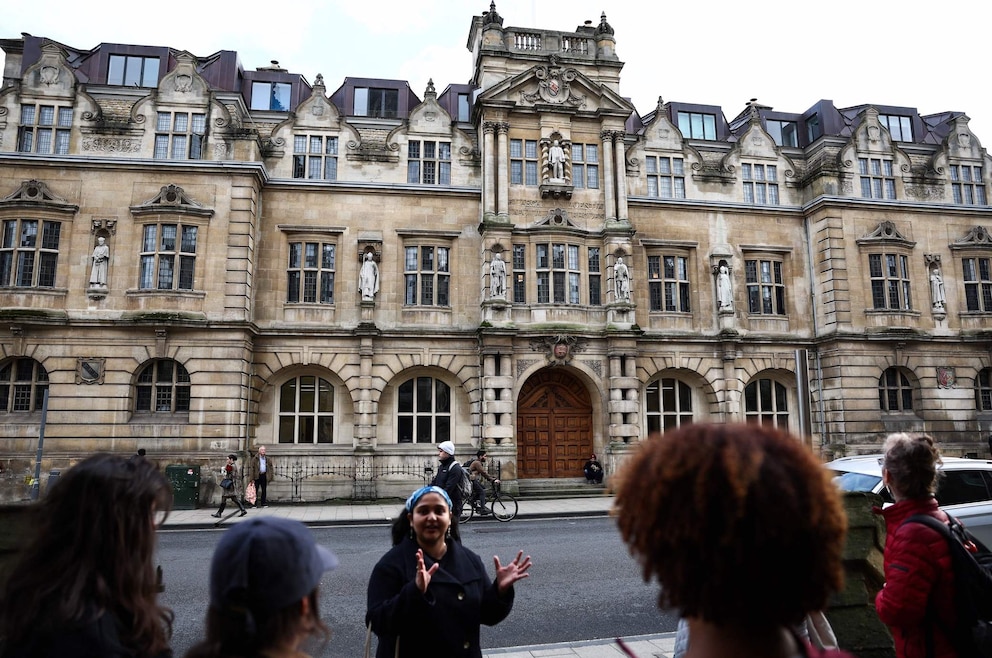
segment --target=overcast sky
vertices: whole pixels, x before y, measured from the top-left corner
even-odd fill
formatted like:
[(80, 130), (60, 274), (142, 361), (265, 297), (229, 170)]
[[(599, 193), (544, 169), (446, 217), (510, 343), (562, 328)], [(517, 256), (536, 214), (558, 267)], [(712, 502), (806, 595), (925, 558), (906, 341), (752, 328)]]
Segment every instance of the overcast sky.
[[(916, 0), (863, 0), (857, 3), (800, 3), (793, 0), (665, 2), (634, 0), (499, 0), (495, 3), (507, 26), (571, 31), (588, 19), (597, 24), (604, 9), (615, 32), (618, 57), (626, 63), (621, 74), (621, 94), (630, 98), (641, 115), (653, 111), (658, 99), (722, 106), (727, 119), (733, 119), (751, 98), (784, 112), (803, 112), (820, 99), (830, 99), (840, 108), (867, 103), (915, 107), (922, 115), (952, 110), (967, 112), (973, 131), (986, 148), (992, 144), (992, 111), (986, 46), (992, 25), (979, 0), (943, 4)], [(48, 37), (79, 49), (91, 49), (101, 42), (167, 46), (206, 56), (220, 50), (236, 50), (246, 71), (265, 66), (272, 60), (312, 82), (320, 72), (331, 94), (347, 76), (404, 79), (421, 98), (430, 77), (440, 93), (448, 84), (468, 82), (472, 72), (466, 43), (472, 16), (488, 10), (490, 0), (283, 0), (275, 4), (176, 0), (150, 6), (115, 0), (93, 3), (65, 0), (8, 0), (0, 14), (0, 38), (16, 38), (22, 32)]]

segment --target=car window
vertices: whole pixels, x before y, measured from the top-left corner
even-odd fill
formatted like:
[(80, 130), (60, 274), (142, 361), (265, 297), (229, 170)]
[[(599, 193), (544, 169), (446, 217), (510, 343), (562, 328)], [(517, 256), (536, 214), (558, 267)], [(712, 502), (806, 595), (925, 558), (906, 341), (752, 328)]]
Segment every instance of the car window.
[(837, 474), (834, 481), (842, 491), (863, 492), (870, 492), (874, 491), (881, 481), (881, 477), (866, 474), (847, 472)]
[(988, 487), (981, 471), (944, 471), (943, 476), (938, 479), (937, 500), (942, 505), (952, 505), (991, 500)]

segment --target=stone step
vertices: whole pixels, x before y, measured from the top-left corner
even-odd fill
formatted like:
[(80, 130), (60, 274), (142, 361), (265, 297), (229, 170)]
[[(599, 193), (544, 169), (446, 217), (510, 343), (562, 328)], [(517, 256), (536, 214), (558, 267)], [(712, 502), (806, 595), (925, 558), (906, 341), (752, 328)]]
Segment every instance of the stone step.
[(563, 479), (557, 478), (555, 479), (522, 479), (518, 481), (519, 492), (518, 497), (524, 499), (543, 499), (603, 496), (607, 491), (606, 484), (587, 484), (583, 478), (573, 478)]

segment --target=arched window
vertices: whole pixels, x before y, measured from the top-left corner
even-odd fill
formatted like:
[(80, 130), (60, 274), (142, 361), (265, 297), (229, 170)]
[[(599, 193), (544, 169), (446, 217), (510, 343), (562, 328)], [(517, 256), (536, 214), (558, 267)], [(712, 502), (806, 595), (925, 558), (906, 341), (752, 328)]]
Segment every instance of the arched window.
[(649, 434), (677, 428), (685, 424), (690, 424), (693, 420), (692, 392), (690, 387), (685, 383), (674, 378), (661, 378), (648, 384), (645, 391), (646, 400), (647, 428)]
[(303, 375), (283, 383), (280, 389), (278, 419), (278, 442), (288, 444), (326, 444), (333, 443), (334, 417), (334, 386), (328, 381), (314, 375)]
[(785, 430), (789, 429), (788, 389), (782, 384), (772, 379), (765, 378), (753, 381), (745, 387), (745, 418), (747, 422), (754, 422), (772, 426)]
[(151, 362), (139, 373), (136, 381), (135, 412), (168, 413), (187, 413), (190, 408), (190, 377), (185, 368), (174, 360), (164, 359)]
[(985, 368), (978, 372), (975, 382), (975, 399), (977, 411), (992, 411), (992, 368)]
[(881, 411), (894, 412), (913, 411), (913, 388), (906, 374), (900, 369), (892, 366), (884, 371), (879, 380), (879, 403)]
[(41, 410), (45, 392), (48, 388), (49, 379), (47, 371), (40, 363), (30, 358), (18, 358), (6, 361), (0, 367), (0, 411), (25, 413)]
[(437, 443), (451, 439), (451, 408), (450, 387), (442, 381), (427, 376), (410, 379), (399, 386), (397, 415), (398, 431), (398, 443)]

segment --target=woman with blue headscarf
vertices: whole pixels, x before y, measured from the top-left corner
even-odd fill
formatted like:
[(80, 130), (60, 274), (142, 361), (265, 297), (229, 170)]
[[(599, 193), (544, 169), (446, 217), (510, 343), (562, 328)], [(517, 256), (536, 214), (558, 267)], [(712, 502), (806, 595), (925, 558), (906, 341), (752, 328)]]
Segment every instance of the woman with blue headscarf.
[(512, 608), (515, 582), (528, 577), (531, 560), (520, 551), (513, 561), (505, 565), (494, 555), (496, 577), (490, 579), (480, 557), (451, 536), (452, 514), (451, 499), (442, 488), (431, 486), (418, 489), (407, 499), (404, 510), (393, 527), (394, 546), (379, 560), (371, 575), (368, 588), (366, 621), (378, 637), (377, 658), (432, 656), (436, 658), (482, 658), (479, 640), (481, 624), (494, 625), (506, 618)]

